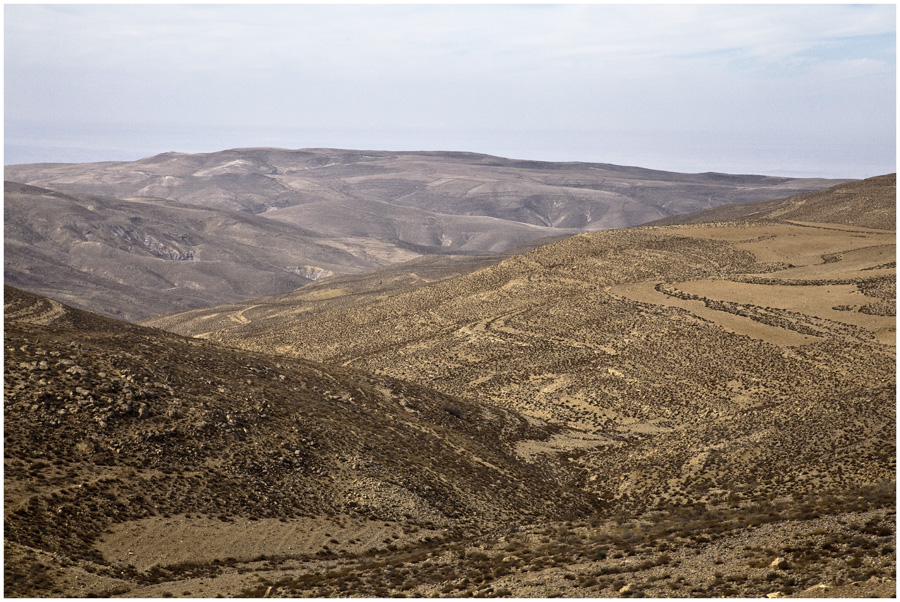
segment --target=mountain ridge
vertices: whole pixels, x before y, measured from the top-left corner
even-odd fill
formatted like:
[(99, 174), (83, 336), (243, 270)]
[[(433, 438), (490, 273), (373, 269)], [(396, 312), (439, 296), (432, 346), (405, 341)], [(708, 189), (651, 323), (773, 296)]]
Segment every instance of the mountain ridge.
[[(694, 202), (724, 193), (723, 182), (735, 187), (750, 185), (810, 189), (818, 188), (829, 180), (712, 173), (690, 174), (600, 163), (531, 161), (502, 158), (477, 153), (311, 149), (245, 148), (198, 154), (169, 152), (130, 162), (110, 162), (91, 164), (50, 164), (6, 166), (6, 179), (68, 190), (115, 196), (160, 196), (192, 204), (220, 203), (219, 207), (259, 213), (268, 208), (307, 203), (311, 191), (326, 199), (334, 196), (372, 198), (397, 202), (402, 193), (416, 190), (416, 182), (441, 186), (442, 177), (431, 178), (422, 169), (434, 171), (449, 170), (448, 175), (483, 184), (522, 170), (521, 180), (530, 181), (534, 194), (558, 198), (553, 188), (570, 184), (595, 193), (605, 185), (611, 195), (627, 195), (628, 191), (612, 181), (617, 175), (634, 180), (689, 184), (700, 190), (673, 191)], [(198, 179), (209, 179), (218, 174), (229, 187), (241, 186), (246, 192), (231, 194), (217, 187), (212, 201), (208, 180), (202, 197), (197, 196)], [(447, 193), (416, 200), (417, 207), (429, 209), (427, 203), (445, 203), (444, 198), (459, 198), (459, 190), (468, 191), (472, 188), (458, 185)], [(380, 180), (391, 174), (399, 182), (373, 197), (370, 186), (378, 186)], [(472, 208), (476, 215), (497, 215), (501, 208), (482, 205)], [(735, 194), (731, 201), (759, 200), (760, 191)], [(575, 172), (582, 180), (558, 180), (558, 172)], [(597, 223), (592, 228), (619, 227), (636, 223)], [(334, 177), (318, 170), (330, 167), (346, 170)], [(253, 178), (251, 187), (240, 181), (243, 177)], [(594, 203), (599, 199), (589, 195), (583, 202)], [(82, 178), (85, 172), (91, 173), (90, 179)], [(776, 199), (780, 191), (768, 196)]]
[[(855, 182), (845, 183), (817, 191), (755, 204), (722, 207), (684, 214), (650, 222), (646, 225), (670, 225), (724, 221), (774, 219), (830, 223), (837, 222), (845, 225), (869, 227), (890, 230), (896, 228), (896, 174), (887, 174)], [(866, 196), (865, 207), (860, 207), (859, 195)]]
[(743, 202), (821, 188), (834, 181), (719, 174), (687, 174), (595, 163), (524, 161), (473, 153), (358, 151), (352, 150), (250, 148), (199, 154), (169, 152), (130, 162), (13, 165), (5, 167), (5, 277), (12, 284), (112, 316), (136, 320), (163, 313), (290, 291), (321, 276), (351, 274), (427, 255), (475, 255), (501, 252), (544, 238), (633, 225), (655, 218), (727, 202)]

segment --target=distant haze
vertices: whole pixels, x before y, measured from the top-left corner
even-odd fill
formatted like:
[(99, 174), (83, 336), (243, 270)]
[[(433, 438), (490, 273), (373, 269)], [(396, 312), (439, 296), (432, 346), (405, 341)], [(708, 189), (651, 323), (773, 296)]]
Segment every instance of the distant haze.
[(763, 173), (773, 175), (862, 178), (896, 171), (896, 6), (888, 5), (71, 5), (5, 5), (5, 130), (4, 163), (131, 160), (166, 151), (207, 152), (236, 147), (329, 148), (472, 151), (522, 159), (601, 162), (686, 172)]

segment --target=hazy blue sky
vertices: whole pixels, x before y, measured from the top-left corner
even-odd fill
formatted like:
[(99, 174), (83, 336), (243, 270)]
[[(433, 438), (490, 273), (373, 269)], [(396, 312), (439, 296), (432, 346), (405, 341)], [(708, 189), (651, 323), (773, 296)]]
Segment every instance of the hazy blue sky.
[(517, 158), (607, 162), (673, 170), (863, 177), (896, 171), (896, 9), (894, 5), (306, 5), (9, 5), (5, 5), (5, 163), (138, 158), (166, 151), (204, 152), (244, 146), (315, 147), (403, 150), (467, 150)]

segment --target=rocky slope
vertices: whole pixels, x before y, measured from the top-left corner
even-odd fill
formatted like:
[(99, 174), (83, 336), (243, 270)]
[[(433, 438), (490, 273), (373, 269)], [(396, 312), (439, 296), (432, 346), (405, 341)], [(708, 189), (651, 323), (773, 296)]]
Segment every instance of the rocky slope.
[[(59, 568), (76, 567), (102, 575), (141, 581), (140, 568), (199, 559), (192, 545), (177, 551), (155, 533), (176, 514), (187, 531), (260, 521), (293, 526), (348, 520), (359, 528), (378, 520), (388, 546), (399, 525), (413, 525), (436, 537), (450, 527), (515, 523), (588, 514), (596, 502), (574, 485), (577, 474), (553, 456), (526, 463), (515, 453), (518, 445), (544, 441), (561, 431), (497, 408), (487, 408), (410, 383), (306, 362), (235, 351), (146, 328), (111, 321), (7, 286), (5, 290), (5, 523), (7, 574), (21, 575), (23, 558), (50, 555)], [(244, 529), (243, 541), (220, 543), (214, 558), (248, 561), (251, 550), (265, 556), (273, 550), (253, 541), (254, 531)], [(117, 535), (118, 543), (133, 548), (142, 545), (145, 558), (130, 558), (126, 550), (103, 548), (104, 534)], [(318, 549), (305, 550), (302, 536), (296, 547), (310, 553), (344, 548), (348, 542), (321, 539)], [(29, 582), (7, 578), (7, 594), (33, 594)], [(260, 529), (264, 541), (271, 529)]]
[[(757, 222), (644, 228), (586, 234), (560, 241), (464, 275), (432, 281), (410, 279), (389, 289), (355, 287), (352, 280), (320, 283), (291, 295), (164, 317), (150, 323), (238, 347), (352, 366), (425, 384), (442, 391), (582, 430), (585, 436), (552, 443), (584, 470), (588, 489), (614, 505), (636, 511), (700, 500), (713, 504), (728, 498), (755, 500), (825, 490), (837, 491), (893, 479), (895, 427), (895, 233), (838, 223), (818, 226), (766, 220)], [(855, 215), (864, 212), (870, 200), (858, 194)]]
[(690, 499), (641, 511), (587, 494), (592, 478), (575, 462), (580, 454), (608, 437), (565, 428), (405, 382), (309, 362), (234, 350), (114, 321), (7, 287), (5, 305), (4, 595), (11, 597), (121, 596), (125, 597), (440, 596), (550, 597), (889, 596), (895, 592), (895, 500), (892, 484), (880, 483), (749, 499), (741, 488), (714, 504)]

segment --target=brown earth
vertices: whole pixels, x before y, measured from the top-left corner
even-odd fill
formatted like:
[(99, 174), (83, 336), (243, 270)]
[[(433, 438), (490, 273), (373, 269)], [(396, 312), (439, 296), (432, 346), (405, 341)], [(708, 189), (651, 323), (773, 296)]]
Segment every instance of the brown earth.
[[(6, 299), (5, 595), (234, 596), (454, 596), (544, 597), (893, 596), (896, 586), (895, 232), (823, 220), (811, 212), (802, 222), (771, 220), (640, 228), (583, 234), (500, 259), (427, 257), (372, 274), (327, 279), (278, 297), (160, 317), (150, 324), (209, 339), (205, 341), (114, 322), (12, 289)], [(857, 214), (874, 201), (857, 195)]]
[[(7, 286), (5, 293), (5, 527), (7, 595), (84, 594), (88, 591), (57, 589), (58, 582), (75, 569), (140, 584), (154, 567), (245, 562), (268, 556), (310, 557), (393, 551), (397, 546), (461, 536), (459, 530), (584, 515), (597, 505), (591, 496), (574, 486), (576, 475), (561, 459), (546, 457), (530, 464), (520, 461), (514, 449), (522, 440), (547, 439), (560, 428), (534, 425), (522, 417), (496, 408), (489, 409), (415, 385), (340, 368), (232, 350), (147, 328), (118, 323)], [(61, 574), (45, 580), (28, 560), (46, 556)], [(200, 552), (195, 548), (206, 536), (217, 543)], [(271, 545), (275, 532), (282, 543)]]
[[(839, 496), (853, 488), (895, 481), (895, 232), (858, 226), (769, 220), (634, 229), (579, 235), (459, 276), (429, 279), (399, 279), (401, 265), (385, 276), (386, 288), (323, 281), (296, 293), (236, 306), (209, 309), (158, 318), (153, 324), (242, 348), (315, 359), (427, 384), (441, 391), (524, 414), (539, 423), (565, 425), (582, 432), (524, 448), (525, 456), (538, 452), (560, 454), (584, 474), (583, 486), (612, 507), (633, 514), (693, 504), (738, 506), (827, 491)], [(873, 201), (862, 193), (855, 216)], [(231, 319), (241, 311), (241, 324)]]
[(724, 221), (774, 219), (789, 221), (807, 221), (890, 230), (896, 230), (896, 174), (888, 174), (855, 182), (850, 182), (819, 191), (796, 195), (788, 198), (756, 203), (749, 205), (729, 205), (697, 212), (681, 214), (656, 221), (653, 225), (665, 225)]
[[(754, 495), (817, 489), (827, 482), (840, 487), (890, 476), (893, 430), (894, 330), (890, 307), (880, 315), (859, 312), (884, 300), (870, 293), (877, 286), (894, 286), (893, 268), (868, 269), (893, 261), (892, 234), (836, 230), (818, 255), (862, 247), (891, 247), (890, 257), (876, 255), (848, 279), (839, 260), (827, 263), (842, 274), (840, 298), (820, 295), (821, 281), (776, 280), (778, 296), (765, 290), (780, 265), (757, 261), (754, 254), (728, 239), (753, 240), (765, 237), (769, 246), (786, 245), (785, 259), (799, 261), (788, 249), (817, 243), (819, 229), (760, 224), (712, 227), (646, 228), (583, 235), (536, 249), (480, 271), (400, 291), (356, 293), (345, 283), (331, 290), (326, 282), (274, 300), (255, 300), (250, 307), (203, 310), (159, 319), (152, 323), (244, 348), (345, 365), (394, 376), (554, 423), (619, 437), (618, 445), (603, 445), (573, 460), (594, 477), (588, 486), (603, 497), (644, 507), (690, 498), (713, 502), (740, 487)], [(885, 453), (881, 470), (852, 458)], [(798, 454), (810, 461), (798, 473), (790, 468)], [(849, 299), (859, 299), (854, 306), (824, 306)], [(871, 433), (871, 437), (849, 440), (848, 433)], [(752, 295), (743, 294), (749, 286), (760, 289)]]

